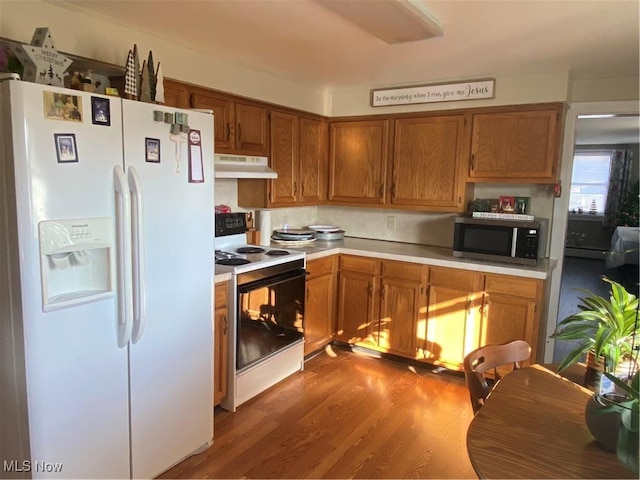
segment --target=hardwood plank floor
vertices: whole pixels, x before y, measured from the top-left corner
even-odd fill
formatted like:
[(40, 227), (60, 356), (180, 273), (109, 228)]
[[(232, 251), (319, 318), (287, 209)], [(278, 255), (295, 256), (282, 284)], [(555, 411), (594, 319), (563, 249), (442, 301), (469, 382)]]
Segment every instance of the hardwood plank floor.
[(214, 444), (203, 453), (189, 458), (163, 474), (163, 478), (477, 478), (468, 459), (466, 449), (466, 430), (473, 416), (463, 376), (383, 359), (372, 358), (334, 347), (307, 361), (303, 372), (299, 372), (239, 407), (235, 414), (216, 409)]

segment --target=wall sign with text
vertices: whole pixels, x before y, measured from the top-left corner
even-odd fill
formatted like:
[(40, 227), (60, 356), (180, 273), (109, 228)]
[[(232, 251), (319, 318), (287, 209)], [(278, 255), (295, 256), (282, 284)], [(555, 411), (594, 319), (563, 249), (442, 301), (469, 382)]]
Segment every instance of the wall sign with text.
[(439, 102), (469, 100), (494, 98), (495, 79), (489, 79), (483, 80), (445, 84), (441, 84), (394, 88), (390, 89), (377, 89), (371, 90), (371, 105), (374, 107), (381, 106), (404, 105)]

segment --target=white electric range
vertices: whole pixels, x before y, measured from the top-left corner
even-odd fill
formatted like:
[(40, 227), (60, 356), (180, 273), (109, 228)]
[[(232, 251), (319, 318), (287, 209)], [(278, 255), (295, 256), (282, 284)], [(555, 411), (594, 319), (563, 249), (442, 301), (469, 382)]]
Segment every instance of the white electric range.
[(303, 369), (304, 357), (303, 318), (304, 320), (306, 261), (304, 253), (284, 249), (246, 245), (246, 220), (243, 213), (216, 214), (215, 262), (216, 273), (231, 273), (229, 312), (230, 323), (229, 340), (228, 392), (222, 403), (223, 408), (233, 411), (241, 404), (292, 374)]

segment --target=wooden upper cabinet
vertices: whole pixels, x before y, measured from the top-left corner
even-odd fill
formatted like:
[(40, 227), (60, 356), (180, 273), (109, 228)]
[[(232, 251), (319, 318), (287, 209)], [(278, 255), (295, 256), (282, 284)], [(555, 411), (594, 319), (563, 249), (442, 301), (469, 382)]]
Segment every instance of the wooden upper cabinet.
[(564, 110), (561, 104), (528, 110), (516, 109), (472, 114), (471, 153), (469, 171), (469, 182), (488, 182), (555, 183), (559, 175), (558, 168)]
[(320, 203), (326, 200), (326, 190), (328, 169), (327, 166), (327, 123), (320, 120), (301, 117), (299, 121), (299, 181), (300, 187), (298, 200), (303, 203)]
[(243, 153), (261, 156), (266, 156), (268, 152), (267, 137), (268, 127), (267, 112), (266, 108), (254, 105), (236, 102), (235, 107), (236, 133), (236, 142), (235, 146), (238, 153)]
[(465, 183), (463, 163), (468, 157), (468, 148), (465, 139), (465, 116), (460, 115), (396, 119), (394, 129), (394, 152), (391, 165), (390, 203), (397, 206), (428, 207), (433, 210), (440, 208), (447, 211), (463, 211), (465, 206)]
[(235, 101), (233, 97), (201, 88), (193, 88), (191, 95), (191, 107), (213, 110), (214, 117), (215, 153), (243, 154), (261, 156), (267, 156), (267, 135), (268, 129), (266, 108), (243, 103)]
[(270, 203), (274, 204), (283, 203), (293, 203), (297, 200), (299, 185), (298, 177), (299, 165), (298, 137), (299, 133), (299, 118), (294, 115), (272, 111), (270, 121), (270, 165), (278, 174), (278, 178), (270, 181)]
[(215, 95), (209, 92), (202, 92), (192, 93), (191, 100), (192, 106), (195, 108), (212, 110), (214, 114), (214, 131), (215, 153), (231, 153), (235, 152), (235, 125), (234, 104), (231, 98), (220, 95)]
[(383, 204), (385, 200), (385, 182), (388, 147), (389, 120), (369, 120), (365, 121), (345, 121), (330, 123), (329, 184), (328, 200), (334, 202), (357, 204)]
[(164, 87), (164, 99), (165, 97), (164, 105), (177, 108), (191, 108), (190, 99), (190, 86), (181, 82), (168, 79), (165, 78), (163, 83)]

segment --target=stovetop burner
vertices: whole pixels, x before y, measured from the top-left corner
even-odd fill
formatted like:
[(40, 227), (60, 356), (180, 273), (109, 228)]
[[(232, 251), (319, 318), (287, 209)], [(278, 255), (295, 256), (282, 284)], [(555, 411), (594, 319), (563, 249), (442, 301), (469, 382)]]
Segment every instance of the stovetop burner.
[(236, 257), (232, 257), (230, 258), (226, 258), (218, 260), (214, 263), (221, 265), (233, 266), (244, 265), (252, 262), (244, 258)]
[(251, 246), (247, 246), (245, 247), (241, 247), (235, 250), (237, 252), (235, 253), (244, 254), (254, 254), (261, 253), (265, 252), (265, 249), (258, 247)]
[(266, 255), (273, 256), (280, 256), (289, 255), (290, 253), (289, 251), (283, 250), (273, 249), (275, 250), (270, 250), (266, 252)]

